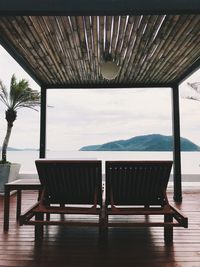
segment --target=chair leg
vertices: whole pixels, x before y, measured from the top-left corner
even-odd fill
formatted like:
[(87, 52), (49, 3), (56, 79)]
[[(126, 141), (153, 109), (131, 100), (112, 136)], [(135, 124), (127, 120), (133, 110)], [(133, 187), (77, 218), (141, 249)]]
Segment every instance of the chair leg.
[(108, 237), (108, 216), (106, 215), (102, 216), (104, 217), (100, 216), (99, 221), (100, 219), (99, 230), (99, 236), (101, 241), (106, 241)]
[[(173, 241), (173, 226), (171, 226), (167, 225), (169, 226), (164, 226), (164, 239), (165, 243), (172, 243)], [(164, 217), (164, 222), (172, 222), (173, 220), (173, 216), (170, 214), (165, 214)]]
[(46, 220), (49, 221), (50, 221), (50, 213), (46, 213)]
[[(42, 240), (43, 238), (43, 226), (42, 224), (38, 224), (36, 225), (35, 226), (35, 240)], [(36, 213), (35, 218), (37, 222), (37, 220), (39, 221), (43, 221), (44, 219), (44, 214), (42, 213)]]
[[(60, 215), (61, 221), (64, 221), (65, 219), (65, 215), (61, 213)], [(63, 208), (65, 207), (65, 204), (60, 204), (60, 207)]]

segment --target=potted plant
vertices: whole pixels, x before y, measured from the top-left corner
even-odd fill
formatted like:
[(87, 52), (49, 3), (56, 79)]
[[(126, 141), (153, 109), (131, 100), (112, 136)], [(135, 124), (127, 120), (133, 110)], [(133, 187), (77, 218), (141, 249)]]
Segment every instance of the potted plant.
[(30, 88), (27, 80), (23, 79), (17, 82), (15, 75), (13, 74), (11, 78), (10, 90), (7, 89), (4, 84), (0, 80), (0, 101), (6, 106), (5, 117), (7, 124), (7, 128), (5, 137), (3, 142), (2, 149), (2, 156), (0, 162), (0, 193), (4, 192), (4, 184), (13, 180), (14, 180), (20, 169), (20, 164), (13, 163), (7, 162), (7, 150), (10, 137), (14, 121), (16, 120), (17, 116), (17, 110), (21, 108), (29, 108), (37, 111), (36, 107), (40, 104), (40, 93), (37, 91)]

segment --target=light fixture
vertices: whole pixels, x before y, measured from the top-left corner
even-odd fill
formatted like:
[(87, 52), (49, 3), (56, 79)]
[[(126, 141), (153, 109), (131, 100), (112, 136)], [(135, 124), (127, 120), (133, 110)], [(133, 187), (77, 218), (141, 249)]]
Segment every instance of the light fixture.
[(104, 78), (108, 80), (112, 80), (116, 78), (119, 72), (119, 67), (116, 62), (113, 61), (111, 56), (110, 54), (105, 57), (104, 55), (104, 60), (101, 65), (101, 73), (103, 77)]

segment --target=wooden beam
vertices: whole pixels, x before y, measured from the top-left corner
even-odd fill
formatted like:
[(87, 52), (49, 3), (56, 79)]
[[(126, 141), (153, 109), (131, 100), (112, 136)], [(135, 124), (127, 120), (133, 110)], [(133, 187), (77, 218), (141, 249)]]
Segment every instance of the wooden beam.
[(110, 83), (110, 82), (106, 84), (93, 83), (95, 84), (62, 84), (44, 85), (44, 87), (46, 87), (49, 89), (123, 89), (130, 88), (134, 89), (139, 88), (170, 88), (174, 85), (171, 83), (146, 83), (148, 84), (142, 83), (134, 83), (130, 84), (122, 83)]
[(188, 71), (185, 71), (177, 81), (178, 85), (179, 84), (183, 82), (188, 78), (194, 73), (200, 69), (200, 60), (198, 60), (198, 61), (194, 63), (191, 67), (186, 70)]
[(173, 119), (172, 117), (173, 125), (173, 159), (174, 163), (173, 167), (174, 175), (174, 200), (178, 202), (182, 202), (182, 186), (181, 167), (181, 157), (180, 153), (181, 149), (180, 136), (180, 126), (179, 97), (179, 90), (178, 85), (174, 85), (172, 89), (172, 113)]
[(41, 100), (40, 117), (40, 146), (39, 157), (41, 158), (45, 158), (46, 154), (46, 117), (47, 95), (47, 88), (43, 87), (41, 87)]
[(41, 82), (36, 76), (33, 71), (33, 70), (29, 65), (27, 61), (21, 56), (7, 40), (2, 36), (1, 37), (1, 32), (0, 35), (0, 44), (16, 61), (31, 77), (37, 84), (41, 86)]
[(16, 1), (10, 0), (5, 1), (0, 1), (0, 15), (110, 15), (153, 14), (195, 14), (200, 13), (200, 0), (170, 0), (166, 1), (154, 0), (100, 0), (67, 0), (59, 0), (37, 1), (37, 5), (34, 0), (20, 0)]

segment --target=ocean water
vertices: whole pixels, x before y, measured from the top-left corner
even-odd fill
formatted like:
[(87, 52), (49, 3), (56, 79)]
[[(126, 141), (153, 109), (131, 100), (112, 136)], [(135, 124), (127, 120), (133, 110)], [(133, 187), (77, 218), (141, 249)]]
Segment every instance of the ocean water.
[[(108, 160), (172, 160), (173, 157), (172, 152), (142, 152), (122, 151), (124, 152), (118, 151), (114, 152), (108, 151), (47, 151), (46, 158), (55, 159), (95, 159), (102, 160), (103, 164), (103, 170), (104, 172), (105, 161)], [(8, 160), (12, 162), (16, 162), (21, 163), (20, 173), (36, 173), (36, 170), (34, 161), (39, 158), (39, 151), (8, 151)], [(200, 152), (181, 152), (181, 164), (182, 174), (196, 175), (200, 174)]]

